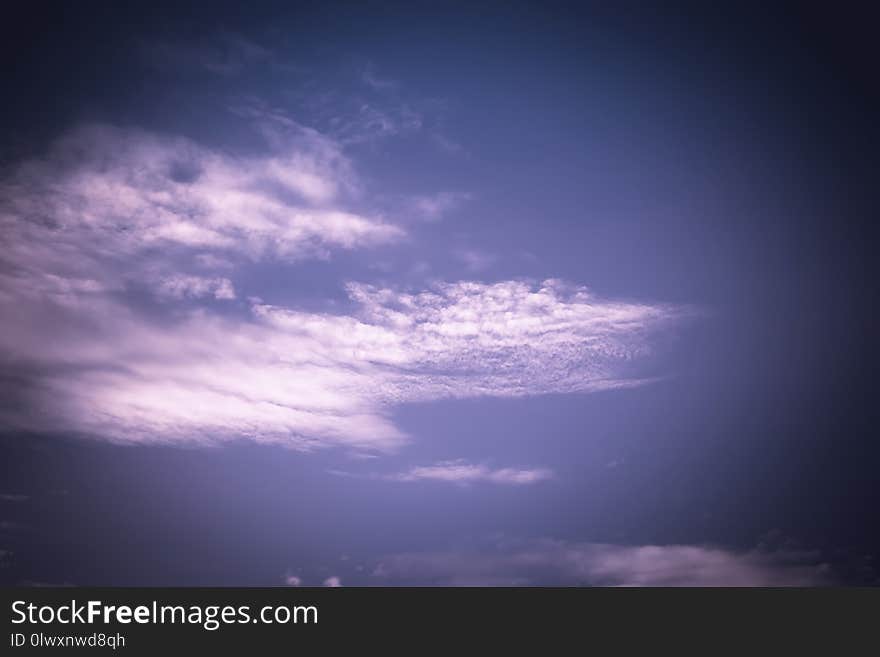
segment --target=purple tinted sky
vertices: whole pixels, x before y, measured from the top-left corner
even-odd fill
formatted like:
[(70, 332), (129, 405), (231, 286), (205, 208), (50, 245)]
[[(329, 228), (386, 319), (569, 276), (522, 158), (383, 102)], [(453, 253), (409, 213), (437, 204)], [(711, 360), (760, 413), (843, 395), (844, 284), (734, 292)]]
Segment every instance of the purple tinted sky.
[(3, 374), (0, 575), (7, 583), (319, 585), (335, 577), (348, 584), (812, 584), (878, 581), (870, 562), (880, 550), (872, 516), (878, 455), (868, 399), (873, 265), (869, 265), (867, 113), (854, 49), (841, 48), (837, 26), (758, 13), (711, 17), (695, 14), (480, 6), (418, 11), (385, 5), (302, 11), (284, 4), (246, 11), (213, 5), (124, 16), (106, 9), (61, 16), (38, 11), (11, 23), (16, 64), (3, 84), (20, 101), (3, 109), (0, 286)]

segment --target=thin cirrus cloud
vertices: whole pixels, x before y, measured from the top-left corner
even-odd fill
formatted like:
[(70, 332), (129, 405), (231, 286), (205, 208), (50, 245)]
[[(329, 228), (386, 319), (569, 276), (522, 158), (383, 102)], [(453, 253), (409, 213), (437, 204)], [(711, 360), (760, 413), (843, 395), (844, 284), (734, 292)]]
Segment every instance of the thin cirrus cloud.
[(209, 38), (203, 39), (194, 43), (178, 41), (148, 41), (140, 43), (138, 49), (141, 61), (148, 66), (164, 73), (206, 73), (226, 77), (234, 77), (246, 72), (250, 67), (261, 65), (280, 65), (271, 50), (238, 34), (227, 32), (222, 32)]
[(491, 550), (469, 550), (396, 554), (382, 559), (373, 574), (378, 584), (463, 586), (813, 586), (832, 583), (832, 577), (827, 566), (817, 561), (815, 553), (753, 550), (741, 552), (696, 545), (640, 545), (632, 546), (595, 543), (575, 543), (545, 539), (504, 543)]
[(493, 469), (481, 464), (474, 464), (461, 460), (441, 462), (427, 466), (417, 466), (403, 472), (385, 476), (386, 480), (406, 482), (431, 481), (464, 485), (483, 482), (506, 485), (529, 485), (550, 479), (554, 476), (551, 470), (542, 468), (534, 469), (527, 469), (505, 468)]
[[(390, 418), (398, 404), (454, 398), (587, 392), (639, 385), (646, 380), (635, 367), (652, 352), (654, 338), (684, 316), (683, 308), (609, 300), (558, 280), (434, 283), (419, 291), (351, 282), (346, 289), (354, 308), (347, 314), (328, 314), (238, 299), (236, 271), (248, 262), (276, 263), (328, 257), (335, 250), (368, 248), (401, 240), (406, 234), (398, 225), (355, 209), (364, 190), (339, 141), (308, 128), (263, 105), (249, 103), (238, 114), (266, 138), (264, 154), (234, 155), (183, 138), (103, 125), (82, 126), (56, 141), (45, 156), (20, 163), (0, 183), (2, 238), (0, 306), (6, 319), (0, 342), (0, 356), (11, 375), (0, 383), (10, 402), (0, 408), (6, 426), (33, 431), (61, 431), (126, 443), (214, 443), (243, 438), (306, 450), (335, 444), (362, 453), (394, 450), (410, 439)], [(528, 472), (432, 468), (407, 475), (422, 478), (458, 477), (518, 484), (540, 475)], [(162, 313), (143, 303), (144, 293), (164, 302)], [(237, 312), (225, 312), (220, 306), (233, 303)]]
[(478, 249), (469, 248), (467, 249), (459, 249), (455, 251), (453, 255), (461, 262), (468, 271), (476, 273), (487, 269), (493, 265), (497, 259), (494, 255)]
[(11, 493), (2, 493), (0, 496), (0, 501), (7, 502), (25, 502), (30, 499), (30, 495)]
[(440, 192), (430, 195), (419, 195), (412, 197), (409, 201), (409, 208), (417, 217), (427, 221), (437, 221), (449, 213), (457, 209), (465, 203), (473, 198), (471, 194), (463, 192)]
[(159, 292), (178, 299), (187, 298), (194, 298), (210, 296), (220, 300), (231, 300), (236, 298), (234, 287), (229, 278), (211, 278), (187, 275), (176, 275), (161, 279), (158, 284)]

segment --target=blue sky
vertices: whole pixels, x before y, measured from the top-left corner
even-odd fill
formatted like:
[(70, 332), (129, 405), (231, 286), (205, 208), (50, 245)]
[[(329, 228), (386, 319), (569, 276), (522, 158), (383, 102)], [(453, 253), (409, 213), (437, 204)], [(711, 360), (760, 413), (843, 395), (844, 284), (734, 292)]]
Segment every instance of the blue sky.
[[(836, 80), (769, 24), (754, 32), (696, 16), (514, 5), (438, 10), (338, 5), (321, 11), (269, 5), (245, 16), (236, 8), (162, 10), (156, 16), (78, 15), (69, 29), (42, 27), (16, 75), (33, 83), (8, 112), (0, 190), (3, 407), (2, 573), (10, 582), (96, 584), (395, 585), (422, 584), (826, 584), (849, 578), (871, 583), (876, 540), (862, 508), (874, 496), (864, 409), (841, 400), (840, 381), (862, 381), (857, 356), (867, 335), (862, 210), (838, 162), (858, 166), (858, 152), (830, 148), (842, 119), (860, 116), (856, 99), (837, 94), (833, 113), (808, 102)], [(847, 472), (844, 491), (822, 464)]]

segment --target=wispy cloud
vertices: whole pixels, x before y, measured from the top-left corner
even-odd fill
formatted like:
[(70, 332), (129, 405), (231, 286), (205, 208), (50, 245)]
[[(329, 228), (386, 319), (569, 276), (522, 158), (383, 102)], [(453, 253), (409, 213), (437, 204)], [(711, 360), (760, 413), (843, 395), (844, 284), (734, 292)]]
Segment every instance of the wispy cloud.
[(564, 392), (587, 392), (639, 385), (641, 379), (629, 373), (635, 361), (650, 351), (650, 336), (679, 315), (675, 308), (603, 301), (580, 289), (549, 281), (536, 286), (521, 282), (441, 284), (418, 294), (352, 283), (348, 291), (357, 305), (354, 315), (327, 315), (256, 303), (245, 317), (220, 317), (198, 307), (160, 324), (119, 300), (117, 294), (77, 291), (58, 296), (29, 294), (18, 288), (4, 289), (4, 304), (16, 304), (0, 342), (0, 354), (15, 355), (17, 366), (31, 381), (25, 390), (15, 391), (46, 410), (19, 416), (6, 408), (8, 424), (27, 428), (81, 433), (123, 442), (214, 442), (241, 437), (304, 449), (335, 444), (368, 451), (394, 449), (408, 439), (389, 419), (392, 406), (408, 402), (490, 395), (504, 397)]
[(236, 298), (234, 288), (230, 280), (226, 278), (210, 278), (187, 275), (173, 275), (161, 279), (157, 286), (160, 293), (177, 299), (188, 298), (196, 298), (209, 296), (219, 300), (231, 300)]
[(345, 144), (354, 144), (416, 132), (422, 128), (423, 118), (419, 112), (405, 104), (390, 106), (385, 104), (361, 101), (355, 112), (345, 119), (335, 123), (333, 134)]
[(228, 32), (219, 32), (193, 42), (176, 40), (153, 40), (139, 44), (139, 52), (142, 62), (148, 66), (165, 72), (182, 73), (205, 73), (225, 77), (237, 76), (256, 66), (271, 64), (275, 62), (275, 58), (271, 50), (239, 34)]
[(342, 582), (340, 577), (336, 576), (332, 576), (327, 578), (323, 581), (323, 586), (328, 587), (342, 587)]
[(350, 173), (346, 160), (332, 146), (306, 131), (283, 134), (291, 151), (257, 157), (238, 157), (205, 148), (188, 140), (93, 124), (76, 130), (58, 142), (45, 158), (25, 162), (0, 187), (3, 199), (0, 214), (7, 250), (4, 258), (23, 275), (39, 267), (31, 282), (50, 274), (80, 283), (109, 278), (106, 270), (116, 266), (131, 270), (140, 257), (155, 269), (173, 257), (208, 255), (255, 260), (270, 258), (285, 260), (326, 256), (332, 248), (350, 249), (393, 241), (402, 235), (401, 229), (377, 219), (344, 210), (337, 201), (349, 183)]
[(403, 472), (381, 477), (388, 480), (406, 482), (428, 481), (443, 482), (464, 485), (481, 482), (509, 485), (528, 485), (551, 479), (554, 474), (548, 469), (523, 469), (507, 468), (493, 469), (481, 464), (473, 464), (463, 460), (441, 462), (427, 466), (417, 466)]
[(480, 272), (485, 270), (492, 266), (497, 260), (496, 256), (480, 249), (468, 248), (455, 250), (454, 255), (465, 267), (469, 272)]
[[(253, 288), (239, 301), (239, 271), (250, 263), (274, 264), (329, 257), (335, 251), (392, 244), (405, 236), (402, 228), (362, 209), (371, 206), (355, 168), (340, 140), (306, 127), (265, 103), (246, 98), (234, 108), (262, 146), (245, 155), (211, 148), (185, 138), (105, 125), (82, 126), (58, 140), (44, 156), (22, 162), (0, 181), (0, 308), (5, 319), (0, 342), (0, 357), (17, 375), (2, 385), (8, 402), (0, 411), (7, 427), (95, 436), (119, 442), (215, 443), (242, 438), (306, 449), (338, 444), (358, 452), (393, 451), (409, 438), (390, 418), (396, 405), (437, 399), (586, 392), (638, 385), (646, 380), (637, 364), (652, 351), (655, 336), (683, 316), (679, 307), (602, 299), (584, 288), (556, 280), (437, 283), (421, 291), (350, 282), (348, 312), (329, 314), (264, 303)], [(463, 477), (508, 484), (541, 476), (527, 471), (448, 469), (449, 464), (408, 474), (420, 478)], [(435, 197), (430, 212), (440, 212), (460, 197)]]
[(427, 221), (435, 221), (458, 208), (472, 198), (471, 194), (463, 192), (439, 192), (434, 194), (415, 196), (409, 200), (409, 205), (416, 216)]
[(383, 559), (373, 574), (382, 584), (472, 586), (811, 586), (831, 583), (828, 567), (817, 561), (817, 555), (806, 552), (768, 552), (756, 550), (741, 552), (696, 545), (650, 545), (632, 546), (539, 540), (502, 543), (491, 550), (471, 550), (398, 554)]
[(397, 89), (399, 85), (397, 81), (381, 76), (377, 74), (374, 67), (368, 64), (362, 68), (360, 76), (361, 81), (366, 85), (371, 88), (378, 91), (388, 91)]

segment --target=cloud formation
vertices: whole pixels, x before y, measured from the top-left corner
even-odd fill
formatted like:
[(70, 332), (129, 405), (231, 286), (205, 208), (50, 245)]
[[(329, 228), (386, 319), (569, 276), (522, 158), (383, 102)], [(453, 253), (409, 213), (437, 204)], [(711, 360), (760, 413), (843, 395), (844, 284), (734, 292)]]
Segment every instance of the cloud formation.
[(0, 342), (0, 352), (30, 377), (26, 390), (45, 412), (13, 418), (26, 428), (71, 431), (126, 442), (216, 442), (238, 438), (280, 443), (302, 449), (336, 443), (360, 450), (390, 450), (402, 444), (407, 437), (389, 420), (392, 408), (399, 403), (479, 396), (518, 396), (556, 392), (585, 392), (637, 385), (641, 379), (625, 376), (626, 367), (649, 350), (647, 337), (675, 314), (654, 306), (602, 302), (580, 289), (569, 290), (552, 280), (539, 286), (518, 282), (445, 284), (417, 294), (353, 284), (349, 292), (359, 307), (354, 315), (326, 315), (255, 303), (246, 317), (223, 317), (200, 308), (185, 311), (163, 323), (152, 320), (108, 294), (73, 291), (60, 296), (12, 297), (20, 304)]
[(29, 500), (30, 496), (22, 494), (4, 493), (0, 495), (0, 501), (7, 502), (24, 502)]
[(492, 469), (484, 465), (472, 464), (462, 460), (440, 462), (429, 466), (416, 466), (404, 472), (386, 476), (385, 479), (404, 482), (431, 481), (451, 483), (461, 485), (482, 482), (509, 485), (527, 485), (547, 480), (553, 477), (552, 471), (545, 469), (522, 469), (508, 468)]
[(427, 221), (434, 221), (438, 220), (450, 212), (458, 208), (463, 204), (471, 199), (472, 195), (468, 193), (458, 192), (439, 192), (439, 193), (428, 195), (420, 195), (412, 197), (409, 202), (409, 208), (416, 216)]
[(454, 256), (463, 264), (468, 271), (473, 272), (479, 272), (488, 269), (497, 259), (493, 254), (477, 249), (470, 248), (468, 249), (459, 249), (454, 252)]
[(140, 44), (139, 53), (144, 64), (168, 74), (195, 73), (207, 73), (224, 77), (234, 77), (255, 66), (272, 64), (279, 65), (272, 52), (263, 46), (253, 42), (238, 34), (227, 32), (221, 32), (194, 42), (170, 41), (148, 41)]
[(211, 296), (216, 299), (231, 300), (236, 298), (234, 288), (229, 278), (208, 278), (199, 276), (183, 275), (174, 275), (162, 279), (158, 284), (160, 293), (178, 299)]
[(348, 162), (335, 143), (293, 123), (269, 122), (262, 116), (261, 128), (273, 130), (274, 152), (260, 156), (237, 156), (203, 147), (187, 139), (101, 125), (82, 126), (56, 142), (46, 157), (23, 162), (1, 186), (0, 220), (4, 233), (5, 259), (24, 273), (38, 266), (42, 272), (90, 281), (121, 265), (129, 270), (139, 257), (152, 267), (207, 254), (229, 258), (294, 260), (309, 257), (324, 257), (334, 248), (351, 249), (393, 241), (403, 232), (391, 224), (342, 209), (341, 197), (356, 183)]
[[(399, 239), (404, 231), (395, 225), (350, 209), (360, 183), (338, 143), (253, 103), (241, 111), (267, 137), (264, 155), (239, 156), (206, 148), (186, 139), (106, 126), (84, 126), (58, 141), (45, 156), (22, 163), (1, 181), (0, 308), (7, 319), (0, 340), (0, 359), (9, 375), (0, 380), (7, 403), (0, 408), (5, 425), (19, 430), (60, 431), (128, 443), (152, 442), (212, 444), (243, 438), (304, 449), (337, 444), (360, 452), (394, 450), (409, 438), (390, 419), (395, 405), (439, 399), (586, 392), (632, 386), (644, 382), (636, 366), (652, 349), (653, 338), (683, 314), (676, 307), (608, 300), (558, 280), (437, 283), (416, 292), (355, 282), (347, 286), (352, 308), (347, 314), (326, 314), (238, 299), (236, 276), (242, 264), (328, 257), (332, 250), (362, 248)], [(447, 466), (408, 473), (413, 478), (460, 477), (510, 483), (541, 476), (530, 472), (451, 469)]]
[(631, 546), (539, 540), (500, 545), (496, 550), (397, 554), (383, 559), (373, 574), (384, 585), (501, 586), (813, 586), (831, 583), (828, 567), (816, 561), (816, 555), (810, 553), (753, 551), (741, 552), (695, 545)]

